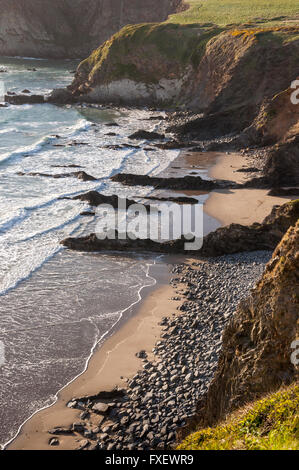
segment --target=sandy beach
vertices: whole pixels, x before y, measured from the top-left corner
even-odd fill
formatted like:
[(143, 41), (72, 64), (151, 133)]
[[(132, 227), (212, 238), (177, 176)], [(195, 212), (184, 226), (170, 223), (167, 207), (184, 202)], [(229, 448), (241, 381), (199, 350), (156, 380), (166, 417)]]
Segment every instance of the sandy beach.
[[(35, 414), (23, 427), (21, 433), (17, 439), (8, 446), (8, 450), (35, 449), (58, 449), (48, 445), (50, 436), (47, 431), (56, 426), (67, 426), (79, 419), (80, 411), (69, 408), (65, 405), (74, 397), (95, 395), (101, 391), (109, 391), (117, 387), (126, 387), (126, 381), (133, 376), (142, 365), (141, 360), (136, 357), (136, 353), (144, 349), (150, 358), (152, 349), (160, 335), (161, 329), (159, 322), (163, 316), (173, 314), (179, 303), (170, 299), (174, 294), (174, 289), (168, 284), (158, 280), (157, 286), (141, 300), (132, 317), (108, 339), (104, 343), (98, 351), (94, 354), (89, 363), (87, 371), (60, 392), (58, 401), (52, 406)], [(74, 449), (78, 446), (78, 436), (63, 436), (60, 442), (59, 450)]]
[[(159, 280), (158, 270), (156, 273), (157, 285), (148, 292), (143, 292), (142, 299), (127, 322), (119, 325), (117, 331), (105, 341), (92, 357), (86, 371), (59, 393), (57, 402), (52, 406), (37, 413), (26, 422), (17, 438), (8, 446), (8, 450), (27, 449), (76, 449), (81, 437), (77, 435), (62, 435), (59, 440), (59, 447), (53, 447), (49, 446), (50, 435), (48, 431), (56, 426), (66, 427), (79, 420), (80, 410), (68, 408), (67, 403), (75, 397), (84, 397), (96, 395), (101, 391), (110, 391), (117, 387), (126, 388), (127, 381), (133, 377), (142, 366), (142, 361), (135, 356), (141, 349), (147, 352), (149, 361), (152, 357), (152, 349), (162, 333), (159, 323), (163, 317), (176, 313), (179, 302), (170, 299), (176, 296), (174, 288), (169, 284), (170, 274)], [(248, 224), (255, 222), (261, 222), (269, 213), (274, 205), (286, 202), (284, 198), (269, 197), (264, 190), (246, 190), (214, 191), (207, 198), (204, 209), (210, 219), (209, 224), (214, 220), (220, 221), (223, 226), (234, 222)], [(210, 177), (235, 181), (240, 183), (246, 181), (246, 174), (235, 172), (247, 163), (242, 155), (233, 153), (229, 154), (214, 153), (206, 154), (201, 158), (196, 154), (181, 152), (180, 156), (171, 164), (167, 173), (173, 175), (183, 174), (205, 170)], [(173, 257), (168, 263), (187, 261), (187, 257)], [(93, 422), (94, 426), (101, 423)]]
[[(228, 190), (216, 190), (211, 192), (210, 196), (206, 201), (204, 210), (209, 215), (220, 221), (222, 225), (228, 225), (232, 223), (236, 223), (244, 225), (249, 225), (255, 222), (262, 222), (265, 217), (271, 212), (273, 206), (282, 204), (296, 198), (295, 196), (292, 198), (267, 196), (269, 190), (265, 189), (233, 189)], [(245, 157), (238, 153), (218, 154), (215, 165), (211, 167), (208, 173), (210, 177), (221, 180), (230, 180), (239, 183), (245, 183), (249, 174), (235, 171), (247, 166)]]

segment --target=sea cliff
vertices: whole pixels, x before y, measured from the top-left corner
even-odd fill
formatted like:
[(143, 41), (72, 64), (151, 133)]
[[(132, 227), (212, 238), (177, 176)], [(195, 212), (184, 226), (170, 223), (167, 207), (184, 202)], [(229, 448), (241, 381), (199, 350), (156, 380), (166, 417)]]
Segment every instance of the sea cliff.
[(51, 58), (84, 58), (96, 47), (125, 25), (149, 21), (164, 21), (168, 15), (182, 9), (184, 3), (180, 0), (122, 0), (0, 0), (1, 15), (0, 20), (0, 56), (19, 56)]

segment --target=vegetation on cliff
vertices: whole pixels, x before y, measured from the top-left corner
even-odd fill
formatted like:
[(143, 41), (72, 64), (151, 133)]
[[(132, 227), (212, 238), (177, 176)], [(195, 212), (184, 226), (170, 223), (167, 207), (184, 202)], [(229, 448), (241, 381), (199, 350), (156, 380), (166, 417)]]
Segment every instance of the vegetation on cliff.
[(113, 36), (96, 50), (85, 60), (80, 65), (73, 89), (84, 92), (96, 85), (103, 84), (122, 79), (127, 79), (148, 84), (157, 84), (162, 78), (169, 79), (176, 78), (184, 74), (188, 66), (197, 67), (204, 53), (207, 42), (222, 30), (217, 27), (203, 27), (196, 25), (188, 25), (153, 23), (151, 24), (131, 25), (127, 26)]
[(202, 23), (214, 23), (220, 25), (226, 25), (256, 22), (272, 24), (276, 24), (289, 17), (298, 14), (298, 4), (296, 0), (270, 0), (210, 0), (206, 1), (200, 0), (186, 0), (191, 7), (187, 10), (171, 16), (168, 21), (173, 22), (178, 22), (182, 24), (199, 22)]
[[(242, 106), (248, 105), (248, 115), (241, 119), (241, 126), (250, 124), (258, 112), (253, 106), (261, 104), (264, 98), (270, 98), (288, 87), (297, 75), (297, 63), (299, 47), (299, 26), (287, 16), (298, 13), (299, 9), (294, 0), (290, 0), (283, 6), (276, 0), (271, 8), (267, 2), (250, 2), (246, 0), (242, 2), (232, 0), (219, 2), (201, 2), (191, 2), (191, 9), (173, 16), (167, 22), (126, 26), (104, 43), (80, 64), (74, 81), (70, 89), (78, 99), (104, 102), (107, 101), (125, 104), (148, 104), (187, 108), (199, 112), (216, 112), (229, 108), (233, 110)], [(273, 21), (269, 21), (280, 10), (280, 16)], [(132, 81), (127, 91), (124, 81)], [(245, 15), (253, 20), (244, 24)], [(257, 18), (258, 13), (263, 19)], [(229, 23), (225, 18), (230, 18)]]
[(217, 426), (203, 429), (191, 434), (178, 446), (178, 450), (299, 450), (299, 384), (287, 387), (278, 392), (270, 394), (265, 398), (247, 406), (243, 409), (229, 417), (226, 422), (222, 423)]
[[(291, 226), (276, 248), (270, 261), (267, 265), (262, 278), (256, 285), (248, 299), (241, 303), (224, 332), (222, 349), (215, 376), (206, 395), (198, 405), (197, 414), (190, 428), (199, 432), (186, 438), (180, 448), (226, 449), (231, 448), (261, 449), (266, 448), (298, 448), (298, 386), (265, 399), (258, 403), (246, 413), (232, 418), (229, 414), (269, 393), (273, 393), (281, 388), (298, 382), (298, 367), (292, 360), (292, 344), (299, 336), (299, 222), (299, 218), (296, 224)], [(291, 209), (298, 206), (298, 200), (288, 203)]]

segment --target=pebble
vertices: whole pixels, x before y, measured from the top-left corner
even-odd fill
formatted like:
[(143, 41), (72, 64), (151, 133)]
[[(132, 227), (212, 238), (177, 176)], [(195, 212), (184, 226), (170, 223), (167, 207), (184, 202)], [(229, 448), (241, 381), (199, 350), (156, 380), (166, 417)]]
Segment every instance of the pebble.
[[(137, 450), (168, 449), (176, 440), (176, 430), (195, 414), (197, 403), (206, 392), (215, 373), (222, 344), (222, 333), (241, 300), (250, 294), (250, 290), (260, 278), (272, 254), (267, 251), (261, 251), (223, 256), (191, 265), (181, 264), (174, 267), (173, 271), (177, 276), (171, 283), (184, 284), (183, 292), (177, 292), (180, 296), (185, 295), (184, 303), (179, 307), (180, 313), (169, 318), (165, 316), (160, 323), (164, 328), (162, 336), (153, 349), (154, 360), (148, 363), (146, 351), (141, 351), (135, 355), (144, 361), (143, 368), (128, 383), (127, 394), (116, 404), (109, 404), (113, 410), (105, 420), (100, 435), (96, 431), (98, 448), (105, 450)], [(97, 411), (98, 403), (94, 402), (91, 410)], [(88, 446), (90, 441), (81, 441), (80, 445)], [(84, 419), (88, 416), (82, 413), (80, 418)]]

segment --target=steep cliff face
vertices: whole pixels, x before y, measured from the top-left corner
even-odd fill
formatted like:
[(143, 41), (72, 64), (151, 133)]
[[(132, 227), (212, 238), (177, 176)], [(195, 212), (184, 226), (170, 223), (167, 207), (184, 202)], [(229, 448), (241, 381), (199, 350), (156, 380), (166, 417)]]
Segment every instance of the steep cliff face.
[[(205, 425), (211, 425), (220, 420), (225, 418), (228, 413), (266, 393), (276, 390), (281, 386), (289, 384), (298, 378), (298, 370), (291, 360), (292, 349), (290, 344), (299, 337), (299, 253), (299, 219), (296, 224), (290, 228), (274, 252), (272, 259), (268, 264), (262, 278), (248, 299), (241, 304), (223, 335), (223, 347), (216, 375), (209, 389), (207, 396), (199, 406), (199, 421)], [(295, 202), (289, 204), (299, 204)]]
[(125, 25), (143, 22), (164, 21), (169, 14), (183, 8), (183, 0), (47, 0), (0, 0), (0, 55), (13, 56), (24, 56), (58, 58), (84, 58), (96, 47)]
[(285, 27), (262, 29), (225, 29), (211, 25), (201, 25), (197, 24), (183, 25), (168, 23), (125, 27), (105, 43), (80, 65), (72, 89), (76, 96), (87, 101), (111, 102), (127, 104), (138, 104), (169, 105), (189, 108), (198, 112), (216, 113), (226, 111), (233, 112), (245, 107), (248, 111), (244, 124), (251, 123), (258, 112), (258, 108), (265, 98), (272, 98), (275, 94), (288, 87), (297, 75), (297, 60), (299, 48), (299, 27)]

